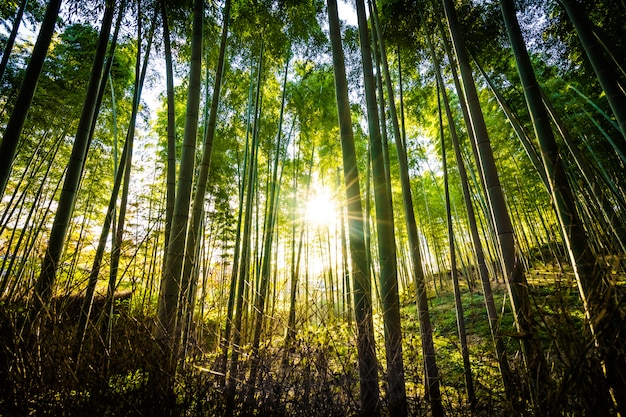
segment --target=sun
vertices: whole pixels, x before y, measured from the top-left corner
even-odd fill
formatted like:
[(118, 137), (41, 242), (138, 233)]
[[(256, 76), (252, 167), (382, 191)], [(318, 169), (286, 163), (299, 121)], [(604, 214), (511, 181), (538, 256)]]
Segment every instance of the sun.
[(317, 227), (329, 227), (335, 224), (337, 220), (337, 212), (334, 201), (331, 194), (328, 190), (323, 188), (315, 190), (310, 195), (305, 207), (305, 213), (307, 222), (312, 226)]

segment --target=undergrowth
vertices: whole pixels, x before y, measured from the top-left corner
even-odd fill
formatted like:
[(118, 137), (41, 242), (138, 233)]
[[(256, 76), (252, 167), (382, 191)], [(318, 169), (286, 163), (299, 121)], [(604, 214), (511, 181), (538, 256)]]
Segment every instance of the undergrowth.
[[(302, 326), (292, 346), (285, 349), (280, 320), (271, 321), (272, 338), (266, 335), (261, 350), (260, 373), (254, 388), (246, 385), (250, 352), (245, 344), (240, 351), (240, 368), (234, 378), (234, 410), (225, 409), (227, 391), (220, 362), (219, 325), (208, 318), (196, 325), (195, 332), (204, 336), (193, 339), (185, 361), (181, 361), (171, 391), (163, 392), (160, 387), (165, 376), (157, 340), (153, 337), (155, 326), (153, 316), (127, 304), (117, 305), (109, 338), (102, 323), (92, 323), (78, 355), (72, 342), (76, 335), (76, 316), (62, 309), (34, 325), (28, 321), (28, 309), (12, 304), (0, 304), (0, 416), (42, 415), (69, 416), (83, 415), (138, 416), (161, 415), (184, 416), (245, 415), (270, 416), (350, 416), (359, 414), (358, 363), (353, 325), (338, 319), (328, 321), (310, 320)], [(507, 416), (509, 411), (496, 360), (482, 296), (479, 292), (465, 292), (462, 296), (477, 403), (472, 410), (468, 404), (452, 292), (443, 290), (429, 301), (444, 409), (450, 415)], [(611, 412), (602, 399), (589, 394), (588, 388), (602, 383), (602, 376), (591, 345), (584, 343), (584, 325), (579, 301), (570, 281), (549, 279), (539, 274), (532, 276), (532, 297), (539, 331), (537, 335), (543, 342), (554, 383), (553, 396), (564, 415), (588, 415), (593, 409)], [(430, 416), (429, 403), (425, 397), (423, 364), (417, 314), (412, 293), (402, 295), (405, 376), (410, 416)], [(501, 309), (501, 329), (515, 333), (504, 286), (495, 286), (496, 305)], [(505, 337), (511, 367), (518, 376), (524, 374), (518, 341), (514, 335)], [(380, 317), (376, 317), (378, 358), (384, 358), (383, 330)], [(385, 415), (384, 359), (380, 359), (382, 406)], [(519, 378), (516, 382), (520, 390), (526, 389)]]

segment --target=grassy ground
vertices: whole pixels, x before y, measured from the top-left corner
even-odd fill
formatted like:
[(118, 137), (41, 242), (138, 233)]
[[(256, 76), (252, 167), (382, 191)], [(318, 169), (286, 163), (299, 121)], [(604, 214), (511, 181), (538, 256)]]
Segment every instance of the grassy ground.
[[(151, 318), (128, 307), (118, 306), (110, 342), (100, 338), (92, 327), (79, 360), (72, 350), (71, 342), (75, 329), (74, 317), (66, 315), (47, 323), (35, 334), (24, 328), (24, 312), (3, 304), (0, 308), (1, 355), (0, 360), (0, 415), (225, 415), (225, 393), (217, 364), (215, 323), (208, 320), (198, 328), (204, 336), (189, 352), (189, 358), (181, 368), (170, 396), (158, 394), (159, 379), (164, 377), (153, 334), (154, 324)], [(299, 333), (289, 353), (283, 347), (284, 321), (279, 317), (272, 321), (275, 337), (263, 339), (260, 377), (253, 390), (245, 384), (249, 352), (244, 345), (240, 357), (242, 366), (234, 393), (235, 415), (335, 416), (358, 414), (359, 406), (357, 355), (352, 327), (344, 321), (335, 320), (328, 323), (312, 320)], [(443, 288), (429, 298), (437, 360), (440, 372), (443, 406), (449, 415), (509, 415), (481, 293), (464, 289), (462, 299), (468, 339), (472, 373), (477, 397), (476, 407), (472, 411), (468, 403), (456, 321), (453, 295), (449, 288)], [(530, 271), (528, 275), (539, 338), (543, 344), (553, 380), (554, 397), (560, 402), (563, 415), (586, 415), (600, 399), (581, 399), (581, 394), (598, 381), (598, 372), (593, 370), (594, 361), (591, 348), (584, 346), (585, 331), (580, 301), (570, 275), (544, 268)], [(402, 295), (405, 377), (411, 416), (429, 416), (429, 406), (424, 394), (422, 355), (417, 316), (413, 294)], [(499, 310), (511, 367), (519, 377), (518, 386), (522, 392), (526, 389), (522, 381), (523, 365), (504, 286), (494, 283), (495, 302)], [(378, 357), (384, 358), (383, 328), (379, 316), (375, 317)], [(384, 361), (380, 365), (382, 404), (385, 411)]]

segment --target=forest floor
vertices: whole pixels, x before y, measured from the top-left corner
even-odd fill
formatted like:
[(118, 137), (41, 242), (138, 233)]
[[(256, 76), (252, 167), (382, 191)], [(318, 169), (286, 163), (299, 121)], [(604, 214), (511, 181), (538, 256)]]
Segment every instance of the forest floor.
[[(104, 341), (96, 331), (102, 324), (96, 324), (85, 340), (80, 357), (72, 347), (75, 322), (70, 314), (37, 327), (37, 331), (25, 328), (26, 314), (15, 306), (0, 304), (0, 415), (226, 415), (227, 392), (218, 359), (214, 321), (208, 319), (196, 329), (199, 338), (187, 352), (187, 360), (182, 364), (175, 380), (173, 391), (164, 397), (157, 388), (164, 376), (160, 364), (158, 343), (153, 336), (154, 323), (151, 315), (118, 306), (110, 339)], [(272, 337), (267, 336), (262, 347), (260, 374), (254, 387), (248, 387), (244, 368), (240, 371), (231, 397), (235, 415), (320, 416), (357, 415), (359, 407), (357, 353), (352, 325), (344, 320), (312, 320), (302, 323), (294, 344), (285, 350), (283, 333), (286, 320), (279, 312), (271, 322)], [(449, 284), (430, 292), (429, 303), (437, 361), (440, 373), (442, 401), (448, 415), (509, 415), (508, 403), (500, 377), (481, 290), (477, 286), (470, 292), (464, 282), (462, 299), (473, 379), (477, 400), (472, 410), (468, 401), (452, 290)], [(575, 283), (571, 275), (552, 267), (541, 267), (527, 271), (538, 338), (542, 341), (564, 414), (576, 415), (586, 405), (580, 403), (568, 356), (583, 333), (584, 319)], [(414, 293), (401, 295), (403, 321), (405, 378), (410, 416), (430, 416), (430, 407), (425, 397), (422, 355)], [(492, 282), (511, 368), (518, 377), (518, 389), (525, 391), (519, 342), (509, 308), (506, 285)], [(385, 358), (382, 321), (375, 316), (378, 358)], [(381, 359), (380, 368), (383, 415), (388, 408), (385, 400), (384, 363)], [(240, 353), (242, 369), (249, 360), (250, 351), (244, 347)]]

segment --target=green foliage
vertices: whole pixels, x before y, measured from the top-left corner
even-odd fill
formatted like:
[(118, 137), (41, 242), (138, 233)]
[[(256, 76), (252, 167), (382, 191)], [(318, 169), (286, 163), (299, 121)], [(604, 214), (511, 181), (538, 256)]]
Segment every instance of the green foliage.
[[(29, 0), (23, 18), (31, 24), (42, 21), (45, 10), (46, 2), (44, 2), (33, 0)], [(2, 23), (8, 27), (7, 32), (10, 32), (14, 17), (20, 4), (20, 0), (5, 0), (0, 5), (0, 17), (4, 22)]]
[[(559, 69), (597, 86), (597, 81), (595, 77), (572, 25), (565, 12), (558, 2), (551, 2), (546, 5), (546, 13), (549, 17), (548, 24), (543, 39), (549, 47), (556, 50), (557, 55), (555, 62)], [(579, 6), (589, 18), (591, 22), (595, 25), (594, 29), (600, 40), (604, 43), (623, 65), (624, 61), (624, 56), (622, 52), (624, 48), (624, 27), (622, 23), (626, 17), (626, 10), (622, 3), (611, 1), (595, 1), (586, 0), (579, 2)], [(525, 0), (531, 4), (536, 2)]]
[[(236, 414), (331, 415), (357, 414), (359, 389), (355, 327), (343, 316), (343, 260), (339, 223), (315, 228), (303, 223), (307, 184), (326, 188), (342, 205), (341, 156), (332, 66), (329, 62), (323, 0), (234, 1), (232, 23), (205, 204), (201, 244), (197, 260), (197, 300), (185, 346), (187, 350), (170, 396), (157, 392), (156, 381), (161, 377), (159, 344), (152, 335), (163, 261), (166, 116), (161, 55), (152, 53), (150, 64), (156, 71), (145, 91), (159, 97), (159, 108), (142, 110), (122, 257), (120, 290), (133, 290), (131, 302), (116, 303), (110, 331), (97, 322), (103, 302), (98, 294), (80, 361), (70, 343), (76, 331), (74, 299), (81, 299), (112, 185), (114, 140), (120, 151), (129, 121), (137, 44), (132, 33), (139, 18), (146, 25), (158, 2), (142, 4), (142, 16), (138, 16), (134, 2), (127, 13), (111, 71), (106, 87), (61, 267), (59, 284), (48, 322), (30, 335), (25, 313), (32, 279), (37, 274), (91, 69), (101, 4), (71, 2), (61, 30), (50, 49), (22, 138), (5, 197), (0, 203), (0, 260), (2, 295), (0, 329), (2, 333), (0, 372), (0, 406), (19, 415), (47, 406), (43, 412), (158, 413), (219, 415), (225, 413), (219, 363), (233, 268), (238, 210), (252, 210), (251, 267), (246, 276), (241, 355), (252, 354), (248, 342), (261, 255), (274, 249), (261, 349), (259, 379), (256, 385), (235, 384)], [(437, 87), (418, 8), (423, 6), (426, 25), (434, 40), (461, 144), (485, 249), (497, 253), (477, 169), (437, 24), (442, 13), (428, 1), (385, 0), (378, 3), (394, 85), (398, 89), (398, 61), (402, 63), (404, 109), (410, 174), (446, 411), (451, 415), (469, 415), (450, 284), (446, 273), (448, 260)], [(479, 96), (506, 199), (512, 214), (521, 258), (531, 270), (527, 275), (538, 339), (547, 350), (550, 369), (565, 414), (588, 414), (601, 399), (585, 398), (585, 384), (602, 385), (598, 357), (586, 333), (580, 298), (567, 264), (549, 194), (484, 80), (477, 76)], [(624, 164), (608, 141), (619, 134), (612, 125), (610, 109), (558, 2), (517, 1), (538, 80), (564, 122), (620, 223), (624, 224), (624, 210), (608, 183), (623, 197), (621, 182)], [(533, 130), (496, 2), (456, 1), (469, 48), (509, 104), (534, 143)], [(481, 293), (465, 289), (471, 267), (463, 278), (462, 300), (470, 344), (470, 357), (479, 399), (477, 414), (509, 415)], [(166, 2), (174, 41), (177, 160), (180, 156), (186, 111), (191, 23), (191, 1)], [(368, 143), (357, 30), (343, 27), (354, 134), (363, 198), (366, 181)], [(406, 290), (402, 312), (406, 382), (412, 415), (425, 415), (423, 356), (413, 294)], [(265, 46), (258, 127), (260, 147), (252, 207), (238, 207), (246, 138), (253, 124), (247, 125), (250, 83), (254, 83), (261, 42)], [(593, 213), (596, 203), (563, 140), (558, 139), (581, 212), (588, 213), (585, 225), (603, 262), (611, 262), (613, 280), (623, 282), (623, 252), (602, 258), (611, 238)], [(624, 7), (616, 2), (582, 2), (618, 62), (622, 63)], [(444, 124), (457, 250), (464, 263), (474, 263), (448, 127)], [(7, 122), (32, 46), (19, 38), (0, 88), (0, 130)], [(520, 349), (504, 284), (492, 282), (506, 345), (522, 396)], [(405, 257), (406, 243), (395, 150), (392, 145), (390, 157), (401, 287), (411, 287), (410, 263)], [(222, 5), (206, 3), (203, 62), (208, 70), (206, 105), (210, 104)], [(261, 246), (274, 155), (279, 154), (280, 195), (274, 248)], [(297, 278), (295, 342), (284, 346), (292, 274), (301, 234), (303, 241)], [(290, 60), (281, 148), (276, 148), (283, 70)], [(384, 328), (374, 296), (377, 357), (384, 362)], [(8, 25), (18, 1), (1, 3), (0, 17)], [(45, 5), (33, 0), (29, 20)], [(198, 139), (199, 144), (206, 121), (201, 116)], [(379, 272), (374, 252), (373, 280)], [(247, 361), (240, 361), (242, 379)], [(554, 267), (539, 264), (554, 259)]]
[(316, 65), (309, 61), (295, 63), (295, 71), (297, 80), (289, 84), (289, 108), (297, 119), (301, 146), (313, 147), (315, 151), (315, 160), (319, 162), (319, 173), (334, 179), (336, 168), (340, 162), (341, 148), (338, 138), (337, 117), (332, 69), (329, 65)]

